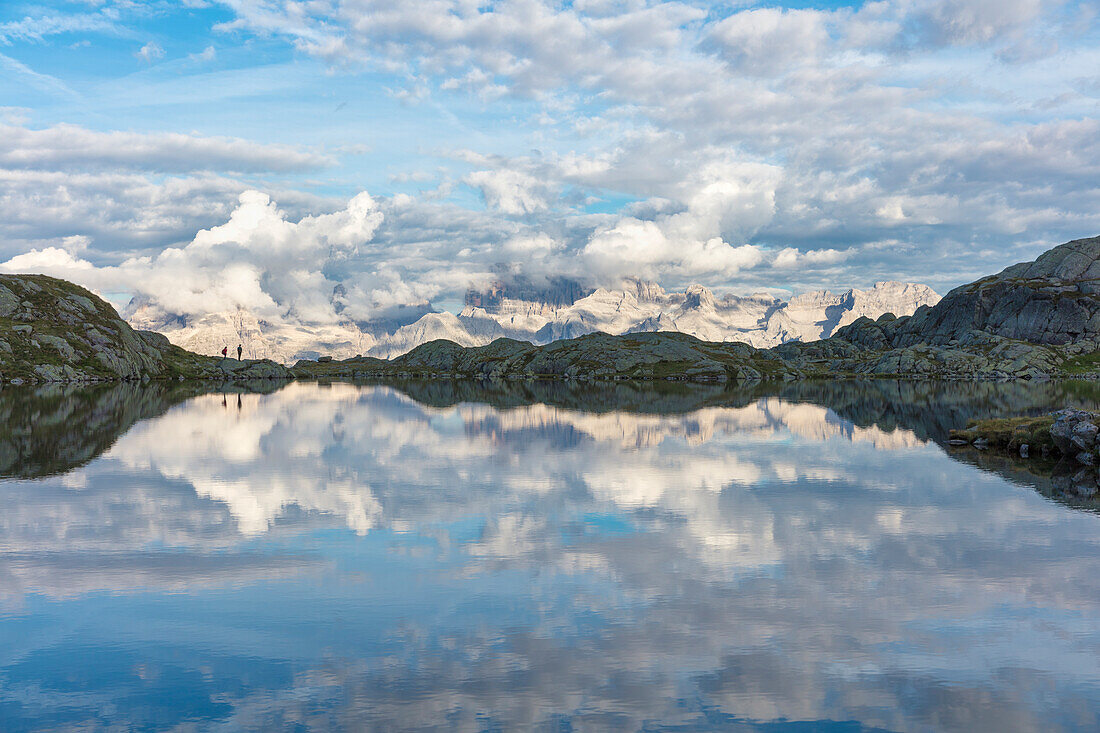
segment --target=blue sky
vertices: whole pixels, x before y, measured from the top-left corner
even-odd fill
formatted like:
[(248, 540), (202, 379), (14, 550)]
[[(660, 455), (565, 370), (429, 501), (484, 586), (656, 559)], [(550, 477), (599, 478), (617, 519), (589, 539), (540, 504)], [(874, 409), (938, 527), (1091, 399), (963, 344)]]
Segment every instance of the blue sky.
[[(633, 276), (678, 288), (695, 281), (732, 293), (865, 286), (882, 279), (922, 280), (942, 291), (1076, 237), (1100, 234), (1100, 35), (1094, 4), (1072, 0), (893, 0), (871, 3), (704, 3), (621, 0), (471, 2), (467, 0), (323, 0), (306, 4), (283, 0), (89, 0), (85, 2), (5, 3), (0, 10), (0, 214), (9, 224), (0, 236), (2, 268), (52, 272), (105, 292), (165, 297), (165, 308), (244, 307), (274, 316), (327, 320), (341, 310), (365, 318), (402, 302), (454, 303), (465, 290), (507, 275), (569, 275), (608, 287)], [(200, 247), (206, 229), (218, 244)]]

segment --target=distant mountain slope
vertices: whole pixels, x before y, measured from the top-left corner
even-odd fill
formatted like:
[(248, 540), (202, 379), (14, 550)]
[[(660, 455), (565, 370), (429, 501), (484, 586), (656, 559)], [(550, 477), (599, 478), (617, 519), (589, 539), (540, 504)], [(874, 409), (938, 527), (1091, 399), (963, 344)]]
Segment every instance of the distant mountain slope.
[[(465, 348), (447, 339), (431, 342), (388, 362), (370, 358), (328, 363), (300, 362), (292, 369), (297, 376), (474, 377), (731, 381), (876, 376), (915, 378), (985, 379), (1073, 377), (1100, 378), (1100, 237), (1073, 241), (1050, 250), (1035, 261), (1012, 266), (997, 275), (957, 288), (934, 306), (922, 305), (910, 317), (884, 314), (875, 319), (855, 314), (881, 308), (883, 302), (856, 291), (838, 297), (817, 295), (777, 307), (760, 321), (775, 324), (780, 313), (791, 333), (800, 327), (834, 331), (829, 338), (815, 341), (789, 341), (765, 350), (742, 344), (701, 340), (685, 333), (591, 334), (539, 346), (511, 339), (499, 339), (486, 346)], [(656, 316), (654, 325), (678, 325), (692, 315), (698, 330), (712, 325), (705, 319), (721, 309), (705, 289), (689, 288), (674, 305)], [(589, 298), (606, 310), (604, 320), (614, 320), (637, 305), (637, 298), (628, 292), (617, 296), (599, 290)], [(593, 309), (581, 299), (571, 306), (580, 320)], [(750, 307), (741, 299), (724, 299), (725, 307)]]
[(484, 293), (468, 292), (464, 309), (459, 314), (429, 313), (392, 330), (354, 323), (314, 326), (264, 323), (247, 313), (213, 314), (197, 319), (184, 319), (135, 304), (128, 313), (132, 325), (166, 334), (174, 343), (199, 353), (216, 354), (225, 346), (243, 345), (246, 356), (288, 362), (325, 355), (343, 358), (359, 355), (393, 358), (432, 340), (443, 339), (465, 346), (483, 346), (502, 336), (541, 345), (596, 332), (615, 334), (663, 331), (686, 333), (711, 342), (741, 342), (763, 349), (792, 341), (811, 341), (827, 337), (862, 316), (876, 318), (885, 313), (908, 316), (921, 306), (935, 304), (940, 297), (925, 285), (881, 281), (869, 290), (852, 289), (836, 295), (825, 290), (804, 294), (785, 302), (767, 294), (716, 298), (709, 289), (695, 284), (683, 292), (667, 292), (655, 284), (634, 281), (617, 290), (598, 289), (589, 292), (559, 279), (543, 292), (529, 286), (519, 289), (493, 288)]

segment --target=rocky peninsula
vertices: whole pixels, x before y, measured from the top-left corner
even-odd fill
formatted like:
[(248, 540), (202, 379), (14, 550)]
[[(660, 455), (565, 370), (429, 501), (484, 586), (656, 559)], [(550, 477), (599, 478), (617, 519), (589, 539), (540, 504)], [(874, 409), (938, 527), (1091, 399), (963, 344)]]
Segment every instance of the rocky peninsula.
[(272, 361), (240, 361), (200, 356), (173, 345), (162, 335), (133, 329), (105, 301), (71, 283), (39, 275), (0, 276), (0, 380), (45, 382), (152, 379), (485, 379), (650, 380), (717, 382), (783, 381), (869, 377), (968, 380), (1100, 378), (1100, 237), (1072, 241), (1051, 249), (1032, 262), (1022, 263), (949, 292), (936, 306), (921, 306), (912, 316), (860, 318), (824, 340), (806, 343), (796, 341), (763, 350), (738, 342), (708, 342), (679, 332), (645, 332), (617, 335), (595, 333), (540, 345), (501, 337), (486, 346), (466, 348), (445, 339), (429, 342), (391, 360), (361, 357), (338, 361), (327, 358), (300, 361), (289, 369)]

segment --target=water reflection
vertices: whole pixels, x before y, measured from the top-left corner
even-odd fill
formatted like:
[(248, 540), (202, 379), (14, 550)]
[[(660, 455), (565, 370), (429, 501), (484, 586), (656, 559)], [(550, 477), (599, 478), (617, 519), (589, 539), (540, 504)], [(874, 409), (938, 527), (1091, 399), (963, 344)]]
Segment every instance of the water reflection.
[[(857, 386), (805, 385), (739, 390), (671, 385), (653, 393), (626, 384), (587, 392), (534, 383), (496, 385), (473, 402), (470, 385), (439, 383), (392, 388), (293, 384), (272, 394), (207, 394), (180, 403), (165, 395), (87, 397), (95, 415), (126, 402), (110, 447), (66, 437), (62, 474), (0, 483), (0, 717), (6, 729), (60, 727), (337, 728), (757, 729), (801, 721), (893, 730), (1094, 728), (1100, 695), (1100, 517), (1049, 501), (1042, 494), (950, 457), (936, 441), (965, 419), (998, 410), (1043, 410), (1070, 400), (1087, 406), (1092, 396), (1074, 385), (980, 385), (968, 394), (954, 386), (874, 382)], [(48, 474), (40, 451), (19, 451), (7, 470), (22, 477)], [(57, 404), (26, 399), (11, 415), (59, 414)]]

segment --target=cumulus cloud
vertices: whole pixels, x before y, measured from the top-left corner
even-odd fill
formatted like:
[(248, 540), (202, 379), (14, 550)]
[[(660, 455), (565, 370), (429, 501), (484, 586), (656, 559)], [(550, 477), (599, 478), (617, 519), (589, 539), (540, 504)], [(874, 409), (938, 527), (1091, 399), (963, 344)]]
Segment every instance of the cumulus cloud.
[(513, 170), (483, 170), (471, 173), (464, 178), (464, 182), (480, 190), (488, 206), (506, 214), (519, 215), (543, 211), (548, 208), (545, 191), (545, 184), (521, 171)]
[[(648, 220), (626, 217), (610, 226), (596, 231), (581, 253), (594, 271), (609, 279), (637, 276), (656, 279), (671, 277), (683, 280), (708, 276), (725, 280), (760, 263), (765, 257), (760, 247), (743, 243), (754, 231), (768, 222), (774, 214), (775, 187), (778, 181), (778, 169), (766, 165), (727, 162), (713, 164), (698, 172), (693, 180), (684, 183), (680, 196), (686, 204), (685, 210)], [(731, 244), (723, 237), (727, 237), (740, 244)]]
[(136, 57), (147, 63), (151, 63), (164, 57), (165, 53), (164, 49), (158, 44), (151, 41), (140, 48), (135, 54)]
[(1037, 19), (1045, 6), (1055, 4), (1045, 0), (935, 0), (925, 3), (916, 3), (908, 21), (934, 43), (956, 45), (989, 43), (1008, 34), (1014, 34)]
[[(453, 299), (505, 272), (581, 275), (611, 286), (624, 276), (641, 276), (679, 287), (694, 279), (732, 290), (861, 286), (882, 279), (915, 279), (943, 289), (1036, 254), (1046, 246), (1100, 230), (1096, 95), (1079, 70), (1096, 67), (1096, 20), (1078, 0), (903, 0), (817, 10), (729, 6), (707, 10), (685, 2), (582, 2), (433, 0), (415, 5), (387, 0), (334, 0), (322, 3), (224, 1), (234, 17), (219, 27), (218, 49), (254, 35), (286, 40), (301, 53), (328, 63), (334, 75), (418, 100), (472, 132), (466, 139), (414, 138), (418, 152), (431, 147), (433, 159), (404, 164), (409, 151), (385, 151), (393, 185), (419, 181), (429, 169), (440, 186), (414, 196), (385, 194), (372, 199), (382, 218), (367, 246), (328, 260), (296, 285), (320, 289), (308, 311), (318, 318), (339, 283), (339, 314), (365, 318), (386, 305)], [(225, 227), (242, 190), (261, 189), (278, 199), (288, 224), (343, 206), (259, 176), (300, 174), (340, 162), (341, 147), (306, 149), (254, 144), (240, 139), (93, 131), (61, 125), (35, 131), (12, 121), (0, 136), (0, 212), (10, 224), (0, 244), (0, 259), (56, 247), (64, 236), (87, 235), (90, 244), (75, 256), (100, 268), (155, 255), (156, 248), (188, 249), (198, 230)], [(258, 251), (246, 248), (226, 267), (245, 280), (266, 269)], [(359, 187), (350, 174), (340, 184), (345, 192)], [(280, 309), (290, 301), (263, 290)]]
[(99, 268), (61, 248), (51, 247), (18, 255), (0, 266), (5, 272), (40, 272), (70, 279), (106, 292), (133, 292), (168, 313), (190, 315), (246, 309), (261, 318), (286, 319), (304, 323), (327, 323), (336, 320), (332, 295), (336, 285), (324, 273), (325, 267), (351, 257), (372, 238), (383, 217), (372, 197), (364, 193), (354, 197), (342, 211), (290, 221), (266, 194), (248, 190), (239, 197), (239, 204), (225, 224), (198, 232), (193, 241), (181, 248), (168, 248), (154, 256), (131, 258), (117, 266)]
[(708, 40), (723, 58), (740, 70), (754, 73), (775, 74), (784, 72), (792, 66), (813, 63), (829, 42), (826, 13), (812, 10), (785, 10), (777, 8), (760, 8), (733, 14), (715, 24)]

